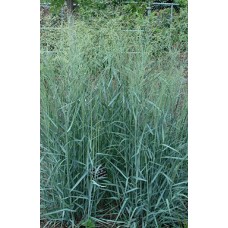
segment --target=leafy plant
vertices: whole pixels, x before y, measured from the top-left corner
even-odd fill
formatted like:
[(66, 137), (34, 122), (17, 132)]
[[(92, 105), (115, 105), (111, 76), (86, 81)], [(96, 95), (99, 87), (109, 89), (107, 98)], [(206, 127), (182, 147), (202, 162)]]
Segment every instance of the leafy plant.
[[(89, 227), (93, 227), (95, 222), (106, 227), (112, 226), (127, 227), (145, 227), (149, 225), (153, 227), (165, 226), (175, 227), (187, 220), (187, 197), (188, 193), (187, 180), (187, 89), (184, 80), (183, 62), (179, 59), (182, 51), (179, 46), (174, 46), (170, 30), (175, 28), (161, 28), (153, 34), (157, 22), (150, 18), (123, 23), (123, 17), (109, 17), (105, 16), (82, 21), (79, 17), (75, 23), (66, 23), (42, 32), (41, 37), (41, 173), (41, 218), (53, 222), (67, 223), (71, 226), (80, 225), (84, 218), (90, 218), (84, 223)], [(92, 172), (102, 165), (106, 168), (107, 178), (99, 179)], [(175, 43), (179, 42), (178, 38)]]
[(188, 0), (177, 0), (174, 2), (178, 3), (181, 7), (187, 7), (188, 5)]
[(51, 12), (54, 13), (59, 12), (62, 7), (63, 7), (65, 0), (50, 0), (51, 6)]

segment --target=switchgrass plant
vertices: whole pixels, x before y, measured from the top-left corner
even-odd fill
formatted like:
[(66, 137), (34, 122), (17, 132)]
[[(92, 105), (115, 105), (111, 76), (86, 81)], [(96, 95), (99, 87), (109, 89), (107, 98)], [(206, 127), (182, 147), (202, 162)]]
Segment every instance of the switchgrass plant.
[[(80, 21), (67, 23), (59, 27), (49, 36), (45, 35), (45, 31), (41, 30), (41, 215), (41, 219), (49, 222), (66, 224), (70, 227), (79, 227), (83, 225), (89, 227), (149, 227), (181, 227), (187, 221), (187, 89), (183, 79), (184, 70), (180, 61), (180, 51), (170, 45), (170, 36), (164, 37), (166, 49), (160, 49), (156, 37), (151, 38), (151, 33), (139, 31), (128, 31), (116, 18), (102, 23), (98, 19), (90, 24)], [(101, 168), (107, 173), (104, 177), (98, 175)], [(160, 53), (159, 58), (156, 53), (159, 48)]]

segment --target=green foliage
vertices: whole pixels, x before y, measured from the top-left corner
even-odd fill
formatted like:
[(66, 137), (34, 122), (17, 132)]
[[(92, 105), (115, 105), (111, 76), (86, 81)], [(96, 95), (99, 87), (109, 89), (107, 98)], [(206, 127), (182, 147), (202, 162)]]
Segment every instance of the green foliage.
[(188, 228), (188, 223), (186, 222), (188, 221), (184, 222), (184, 228)]
[[(85, 17), (85, 13), (86, 14), (90, 16), (97, 16), (101, 14), (107, 14), (107, 10), (108, 12), (111, 8), (112, 11), (118, 10), (116, 9), (121, 10), (123, 14), (128, 14), (128, 16), (141, 16), (145, 14), (146, 12), (146, 8), (148, 5), (148, 1), (146, 0), (131, 1), (127, 1), (128, 3), (127, 5), (125, 0), (74, 0), (75, 4), (76, 3), (80, 6), (77, 10), (81, 12)], [(54, 13), (58, 13), (63, 5), (64, 5), (65, 0), (50, 0), (51, 6), (51, 12)], [(187, 0), (176, 0), (172, 2), (178, 3), (181, 7), (186, 8), (188, 3)], [(171, 1), (160, 0), (155, 1), (158, 2), (169, 2)], [(139, 2), (137, 4), (133, 3), (135, 2)]]
[(187, 8), (182, 8), (180, 11), (180, 13), (175, 15), (174, 21), (172, 29), (172, 42), (179, 46), (179, 48), (183, 51), (187, 51), (188, 39), (188, 12)]
[[(66, 0), (50, 0), (51, 6), (51, 12), (54, 14), (59, 13), (61, 9), (64, 5), (64, 2), (65, 4)], [(78, 3), (78, 2), (77, 0), (73, 0), (74, 3)]]
[(94, 222), (90, 219), (88, 219), (88, 220), (81, 224), (87, 228), (95, 228), (95, 226)]
[(140, 3), (142, 4), (127, 4), (123, 6), (123, 11), (130, 16), (135, 16), (133, 15), (140, 16), (141, 16), (145, 14), (146, 10), (146, 8), (147, 4), (142, 2)]
[(65, 0), (52, 0), (50, 1), (51, 5), (51, 12), (54, 13), (59, 12), (62, 7), (64, 4)]
[[(179, 34), (174, 27), (162, 27), (163, 20), (159, 21), (159, 16), (144, 19), (139, 17), (133, 21), (125, 21), (123, 16), (111, 17), (105, 16), (83, 21), (78, 18), (76, 23), (67, 23), (55, 28), (42, 30), (41, 37), (41, 212), (41, 218), (50, 221), (66, 222), (72, 226), (86, 220), (87, 226), (93, 227), (95, 223), (107, 227), (115, 225), (121, 227), (161, 227), (165, 226), (175, 227), (187, 220), (187, 90), (184, 81), (184, 63), (179, 59), (182, 52), (181, 47), (173, 45), (172, 34)], [(95, 178), (90, 172), (102, 164), (107, 168), (108, 177), (104, 179)], [(154, 34), (155, 25), (160, 26), (158, 31)], [(175, 35), (175, 45), (181, 40)], [(130, 27), (139, 31), (128, 31)], [(143, 28), (145, 32), (138, 29)]]
[(188, 0), (176, 0), (174, 1), (180, 5), (180, 7), (184, 7), (184, 8), (188, 6)]

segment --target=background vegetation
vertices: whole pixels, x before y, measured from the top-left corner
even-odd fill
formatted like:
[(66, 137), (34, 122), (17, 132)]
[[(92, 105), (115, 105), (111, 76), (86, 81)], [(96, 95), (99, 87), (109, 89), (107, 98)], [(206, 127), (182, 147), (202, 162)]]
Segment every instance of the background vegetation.
[(147, 6), (154, 2), (163, 3), (175, 3), (179, 4), (180, 7), (187, 7), (187, 0), (158, 0), (154, 1), (142, 0), (128, 0), (130, 1), (124, 0), (48, 0), (50, 1), (45, 0), (41, 0), (41, 3), (45, 3), (49, 2), (51, 5), (52, 9), (54, 12), (59, 11), (62, 6), (63, 6), (65, 2), (67, 5), (77, 4), (77, 7), (75, 7), (76, 11), (87, 10), (91, 11), (104, 10), (110, 7), (116, 7), (120, 6), (122, 7), (127, 5), (127, 9), (128, 8), (133, 12), (138, 12), (145, 13), (141, 11), (143, 10), (141, 9), (145, 10)]
[[(70, 227), (186, 227), (187, 221), (187, 60), (187, 8), (182, 6), (176, 14), (171, 24), (168, 9), (154, 11), (148, 18), (138, 11), (129, 11), (129, 6), (121, 7), (117, 4), (115, 12), (111, 6), (102, 10), (88, 5), (93, 1), (88, 1), (80, 10), (76, 21), (69, 20), (56, 24), (57, 19), (50, 16), (43, 20), (41, 32), (41, 218), (48, 224), (65, 224)], [(105, 176), (98, 175), (101, 170), (106, 172)], [(87, 11), (89, 7), (93, 12)]]

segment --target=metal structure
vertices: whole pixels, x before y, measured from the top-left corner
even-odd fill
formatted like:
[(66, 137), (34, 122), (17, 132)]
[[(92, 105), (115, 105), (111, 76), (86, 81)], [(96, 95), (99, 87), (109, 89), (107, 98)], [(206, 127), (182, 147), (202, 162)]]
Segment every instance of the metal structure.
[[(176, 3), (162, 3), (156, 2), (150, 3), (151, 2), (147, 3), (149, 5), (146, 8), (146, 12), (148, 17), (149, 16), (155, 8), (160, 6), (161, 7), (166, 8), (170, 7), (171, 10), (170, 15), (170, 20), (172, 23), (173, 17), (173, 11), (175, 6), (177, 7), (180, 5)], [(140, 2), (126, 2), (128, 1), (124, 2), (124, 4), (140, 4)]]
[(179, 6), (179, 4), (175, 3), (158, 3), (154, 2), (153, 4), (152, 2), (152, 7), (149, 3), (149, 6), (147, 8), (147, 15), (149, 16), (154, 8), (154, 6), (170, 7), (171, 10), (170, 15), (170, 19), (171, 23), (173, 19), (173, 14), (174, 6)]

